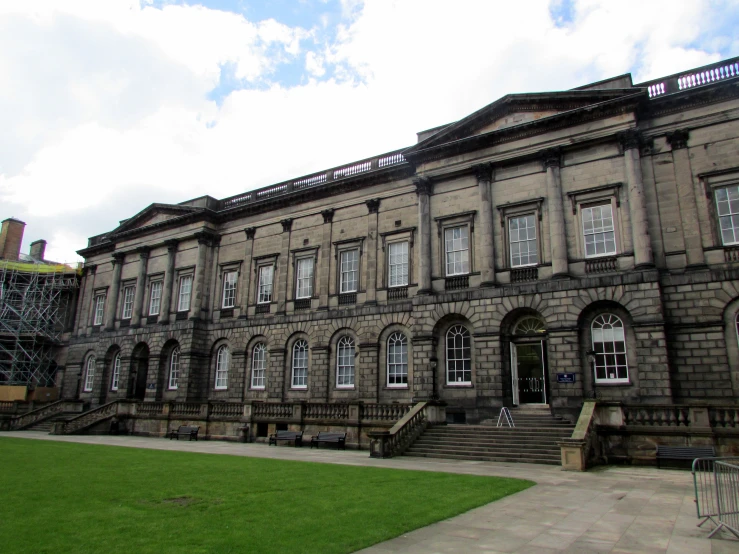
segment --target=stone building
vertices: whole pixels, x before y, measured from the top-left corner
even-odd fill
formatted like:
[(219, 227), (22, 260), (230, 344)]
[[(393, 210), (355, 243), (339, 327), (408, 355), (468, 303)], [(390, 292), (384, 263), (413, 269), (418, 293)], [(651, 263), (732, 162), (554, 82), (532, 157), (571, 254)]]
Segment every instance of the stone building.
[(588, 397), (628, 405), (734, 405), (739, 395), (739, 61), (734, 59), (634, 86), (629, 73), (568, 91), (506, 95), (459, 121), (419, 133), (417, 145), (220, 200), (205, 196), (174, 205), (153, 204), (79, 250), (86, 264), (62, 394), (98, 405), (118, 399), (182, 403), (384, 405), (443, 399), (449, 420), (472, 423), (497, 416), (500, 407), (539, 403), (573, 420)]

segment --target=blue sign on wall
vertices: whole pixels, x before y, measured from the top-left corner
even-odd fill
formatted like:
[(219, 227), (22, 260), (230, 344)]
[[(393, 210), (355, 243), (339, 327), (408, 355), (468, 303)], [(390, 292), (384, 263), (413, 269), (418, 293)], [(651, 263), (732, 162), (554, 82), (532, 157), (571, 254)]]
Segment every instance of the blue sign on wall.
[(576, 381), (576, 374), (574, 373), (557, 373), (557, 382), (560, 383), (575, 383)]

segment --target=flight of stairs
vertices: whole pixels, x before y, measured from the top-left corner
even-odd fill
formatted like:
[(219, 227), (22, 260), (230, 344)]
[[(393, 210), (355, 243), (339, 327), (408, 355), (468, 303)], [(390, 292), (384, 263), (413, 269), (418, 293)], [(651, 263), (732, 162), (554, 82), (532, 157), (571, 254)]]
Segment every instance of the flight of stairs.
[(561, 463), (560, 448), (556, 442), (571, 436), (575, 426), (560, 418), (552, 416), (547, 408), (532, 408), (510, 409), (516, 427), (496, 427), (497, 420), (487, 420), (478, 425), (443, 425), (430, 427), (406, 450), (405, 455), (411, 456), (504, 462), (532, 463), (558, 465)]
[(55, 422), (63, 421), (67, 421), (80, 415), (79, 413), (66, 413), (59, 413), (47, 419), (38, 422), (22, 430), (25, 431), (35, 431), (47, 433), (50, 433)]

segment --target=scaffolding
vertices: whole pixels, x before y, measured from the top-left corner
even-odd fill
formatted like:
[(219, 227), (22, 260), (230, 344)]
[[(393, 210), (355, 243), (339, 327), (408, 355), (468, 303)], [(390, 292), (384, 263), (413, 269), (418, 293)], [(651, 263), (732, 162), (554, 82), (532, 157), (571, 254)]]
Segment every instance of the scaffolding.
[(0, 260), (0, 385), (53, 386), (57, 367), (55, 358), (63, 342), (63, 336), (79, 283), (79, 269), (66, 264), (32, 263), (20, 263)]

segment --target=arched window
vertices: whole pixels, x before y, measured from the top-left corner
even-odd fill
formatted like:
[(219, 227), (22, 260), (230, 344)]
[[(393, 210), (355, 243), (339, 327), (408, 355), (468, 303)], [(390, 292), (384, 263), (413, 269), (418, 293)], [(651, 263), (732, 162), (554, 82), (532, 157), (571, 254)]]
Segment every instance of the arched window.
[(738, 311), (735, 317), (735, 325), (737, 337), (738, 344), (739, 342), (739, 313)]
[(169, 375), (168, 390), (176, 390), (178, 386), (180, 374), (180, 357), (181, 353), (179, 345), (172, 350), (170, 355), (169, 366)]
[(293, 347), (292, 364), (292, 373), (291, 386), (292, 388), (303, 389), (307, 388), (308, 351), (308, 343), (303, 339), (296, 341)]
[(408, 358), (407, 339), (404, 334), (396, 332), (390, 335), (387, 342), (387, 387), (407, 387), (408, 383)]
[(117, 391), (119, 388), (120, 377), (121, 365), (121, 355), (119, 351), (115, 356), (113, 360), (112, 368), (111, 389), (113, 391)]
[(446, 337), (447, 381), (447, 385), (466, 385), (471, 384), (471, 344), (469, 331), (463, 325), (455, 325), (448, 330)]
[(527, 316), (519, 320), (514, 329), (513, 335), (536, 335), (546, 333), (546, 327), (543, 321), (539, 317), (533, 316)]
[(252, 356), (252, 372), (251, 389), (265, 389), (265, 383), (266, 353), (266, 348), (264, 343), (259, 343), (254, 346)]
[(228, 375), (230, 360), (230, 353), (228, 347), (224, 345), (219, 348), (217, 352), (215, 383), (215, 390), (223, 390), (228, 388)]
[(338, 341), (337, 358), (337, 387), (350, 388), (354, 386), (355, 372), (354, 360), (355, 358), (355, 352), (354, 341), (349, 337), (344, 336)]
[(595, 318), (592, 324), (592, 344), (595, 355), (595, 368), (596, 382), (628, 382), (628, 370), (625, 335), (623, 323), (620, 318), (612, 314), (601, 314)]
[(94, 378), (95, 376), (96, 360), (94, 356), (90, 356), (87, 361), (86, 368), (86, 372), (84, 384), (84, 392), (89, 392), (93, 390)]

